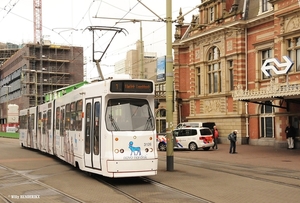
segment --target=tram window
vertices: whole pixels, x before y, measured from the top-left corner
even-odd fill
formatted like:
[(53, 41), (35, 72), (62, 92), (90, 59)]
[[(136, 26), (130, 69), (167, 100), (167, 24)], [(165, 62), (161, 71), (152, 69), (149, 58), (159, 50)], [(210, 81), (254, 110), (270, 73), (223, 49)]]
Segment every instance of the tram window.
[(66, 130), (70, 129), (70, 104), (67, 104), (66, 107), (66, 121), (65, 126)]
[(106, 119), (106, 126), (108, 130), (119, 131), (125, 130), (148, 131), (154, 130), (155, 128), (154, 118), (148, 102), (147, 100), (143, 99), (109, 99), (105, 117)]
[(27, 122), (27, 116), (23, 116), (23, 125), (22, 123), (23, 128), (26, 128)]
[(59, 130), (60, 114), (60, 107), (57, 107), (56, 110), (56, 129)]
[(72, 102), (71, 105), (71, 130), (75, 130), (75, 125), (76, 113), (75, 109), (76, 111), (75, 106), (75, 102)]
[(30, 129), (30, 115), (28, 115), (27, 118), (27, 128), (30, 132), (31, 127)]
[(46, 118), (47, 120), (46, 115), (47, 117), (46, 113), (43, 113), (43, 117), (42, 122), (43, 123), (42, 132), (44, 135), (46, 132)]
[(51, 122), (52, 118), (51, 114), (51, 110), (48, 110), (47, 115), (47, 129), (51, 129)]
[(23, 118), (23, 125), (22, 125), (24, 129), (27, 129), (28, 125), (27, 127), (28, 120), (27, 119), (27, 115), (24, 115)]
[(100, 103), (98, 102), (97, 101), (94, 105), (94, 154), (97, 155), (99, 154), (99, 133), (100, 127), (99, 123), (100, 111)]
[(25, 116), (21, 116), (20, 119), (21, 123), (20, 121), (20, 128), (25, 129), (26, 127), (26, 120)]
[(43, 113), (39, 112), (38, 117), (38, 126), (40, 132), (41, 130), (42, 118), (42, 114)]
[(63, 107), (60, 112), (61, 117), (59, 118), (61, 118), (60, 121), (60, 136), (64, 136), (64, 131), (65, 125), (64, 127), (65, 122), (64, 118), (65, 120), (65, 117), (64, 112), (65, 114)]
[(24, 123), (23, 126), (24, 129), (27, 129), (27, 115), (24, 115), (23, 118)]
[(27, 128), (27, 115), (25, 115), (24, 118), (24, 125), (23, 125), (26, 130)]
[(82, 100), (80, 100), (76, 102), (76, 130), (77, 130), (81, 131), (82, 129), (82, 103), (83, 105)]
[(90, 141), (91, 129), (90, 125), (91, 127), (91, 103), (88, 103), (86, 106), (86, 112), (85, 121), (86, 125), (85, 140), (85, 152), (86, 154), (90, 154), (91, 153), (90, 146)]
[(31, 129), (35, 128), (33, 127), (34, 125), (34, 114), (31, 114), (30, 117), (30, 123), (29, 121), (30, 127), (29, 125), (30, 129)]
[(20, 120), (19, 128), (22, 129), (23, 129), (23, 116), (19, 116), (19, 122)]

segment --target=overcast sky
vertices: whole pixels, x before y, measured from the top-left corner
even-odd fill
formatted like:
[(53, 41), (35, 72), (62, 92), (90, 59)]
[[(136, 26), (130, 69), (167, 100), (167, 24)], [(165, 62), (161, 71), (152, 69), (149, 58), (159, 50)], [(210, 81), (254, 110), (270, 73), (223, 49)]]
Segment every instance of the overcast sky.
[[(114, 26), (123, 28), (127, 30), (129, 34), (120, 33), (116, 35), (101, 62), (101, 67), (105, 76), (113, 72), (113, 64), (118, 61), (124, 59), (127, 51), (134, 49), (136, 41), (140, 39), (140, 25), (142, 25), (142, 36), (144, 43), (144, 48), (145, 52), (157, 52), (158, 57), (166, 54), (166, 24), (163, 22), (156, 22), (160, 16), (163, 20), (166, 16), (166, 0), (127, 0), (42, 0), (42, 21), (43, 29), (42, 33), (45, 40), (50, 40), (53, 44), (81, 46), (84, 48), (84, 55), (89, 63), (92, 56), (92, 32), (85, 30), (88, 26)], [(34, 38), (33, 9), (33, 4), (34, 0), (0, 0), (0, 42), (4, 43), (9, 42), (19, 44), (33, 42)], [(184, 15), (201, 3), (201, 0), (172, 0), (172, 19), (176, 19), (179, 13), (180, 6)], [(108, 42), (111, 38), (111, 32), (102, 32), (97, 34), (98, 38), (97, 42), (98, 50), (103, 52), (106, 47)], [(185, 16), (185, 23), (190, 23), (193, 14), (197, 14), (198, 9), (195, 9)], [(89, 68), (88, 75), (95, 74), (96, 69), (91, 61), (90, 64), (92, 67)], [(133, 23), (129, 20), (123, 20), (128, 19), (147, 20), (140, 23)], [(174, 34), (174, 27), (172, 30), (172, 38)], [(105, 18), (116, 18), (114, 19), (103, 19)]]

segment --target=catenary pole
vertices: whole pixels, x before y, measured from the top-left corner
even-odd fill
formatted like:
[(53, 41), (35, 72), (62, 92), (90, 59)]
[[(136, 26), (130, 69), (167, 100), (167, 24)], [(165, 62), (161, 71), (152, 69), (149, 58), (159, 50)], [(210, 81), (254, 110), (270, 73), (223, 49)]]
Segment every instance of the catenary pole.
[(166, 122), (167, 144), (167, 171), (172, 171), (174, 170), (173, 141), (172, 135), (173, 123), (173, 68), (172, 47), (172, 0), (166, 0), (166, 111)]

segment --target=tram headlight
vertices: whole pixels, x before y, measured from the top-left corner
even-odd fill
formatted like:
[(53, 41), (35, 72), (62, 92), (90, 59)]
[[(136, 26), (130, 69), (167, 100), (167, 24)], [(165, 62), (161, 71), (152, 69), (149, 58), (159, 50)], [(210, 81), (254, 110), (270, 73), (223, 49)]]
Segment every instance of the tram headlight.
[(145, 152), (147, 153), (148, 152), (153, 152), (153, 148), (145, 148)]
[(120, 153), (124, 153), (124, 149), (120, 149)]
[(115, 153), (119, 153), (119, 150), (117, 149), (115, 149)]

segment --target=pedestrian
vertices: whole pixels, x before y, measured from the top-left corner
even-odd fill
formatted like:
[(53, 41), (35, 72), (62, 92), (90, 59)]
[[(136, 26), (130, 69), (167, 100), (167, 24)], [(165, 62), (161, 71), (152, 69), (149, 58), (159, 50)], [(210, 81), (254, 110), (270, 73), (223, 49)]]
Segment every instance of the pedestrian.
[(287, 140), (288, 148), (289, 149), (293, 149), (294, 147), (295, 131), (294, 127), (289, 123), (285, 130)]
[(213, 133), (212, 131), (213, 136), (214, 146), (211, 148), (214, 149), (214, 148), (218, 149), (218, 145), (217, 145), (219, 134), (218, 130), (216, 126), (213, 126)]
[(228, 135), (228, 139), (230, 140), (230, 148), (229, 152), (230, 154), (234, 154), (238, 153), (236, 151), (236, 147), (237, 135), (238, 131), (236, 130), (233, 131), (233, 132)]

